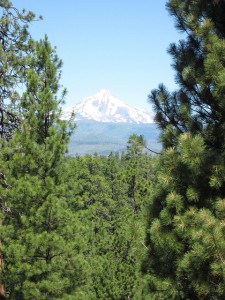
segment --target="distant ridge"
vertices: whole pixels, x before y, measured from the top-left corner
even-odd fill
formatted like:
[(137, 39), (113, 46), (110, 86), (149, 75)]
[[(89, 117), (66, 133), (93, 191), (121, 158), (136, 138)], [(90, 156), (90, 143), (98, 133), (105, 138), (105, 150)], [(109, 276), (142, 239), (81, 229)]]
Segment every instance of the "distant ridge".
[(143, 135), (146, 142), (148, 148), (154, 151), (159, 152), (161, 151), (161, 144), (159, 139), (160, 133), (156, 123), (148, 124), (123, 123), (98, 122), (90, 120), (81, 120), (77, 122), (77, 128), (70, 138), (69, 151), (69, 155), (77, 155), (93, 154), (97, 153), (101, 155), (108, 155), (112, 152), (116, 152), (121, 153), (127, 150), (127, 142), (131, 134)]
[(143, 110), (130, 105), (126, 104), (114, 96), (113, 96), (111, 92), (106, 89), (102, 89), (94, 95), (86, 98), (74, 106), (66, 109), (63, 112), (63, 118), (68, 119), (72, 111), (74, 111), (76, 115), (76, 120), (91, 120), (99, 122), (122, 123), (148, 124), (153, 123), (153, 115)]

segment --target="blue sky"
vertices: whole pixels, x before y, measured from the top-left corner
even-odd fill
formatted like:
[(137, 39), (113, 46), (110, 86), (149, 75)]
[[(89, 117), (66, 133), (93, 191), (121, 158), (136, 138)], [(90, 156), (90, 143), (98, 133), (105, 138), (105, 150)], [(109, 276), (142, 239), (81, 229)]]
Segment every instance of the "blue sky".
[(171, 90), (175, 89), (174, 72), (171, 67), (171, 59), (167, 52), (167, 48), (171, 42), (175, 42), (182, 37), (174, 27), (174, 20), (169, 15), (165, 8), (165, 0), (62, 0), (12, 0), (13, 4), (19, 9), (23, 8), (34, 11), (37, 15), (42, 15), (45, 20), (32, 23), (30, 30), (34, 38), (38, 39), (43, 38), (46, 33), (52, 45), (57, 47), (57, 53), (63, 61), (63, 73), (61, 83), (69, 90), (66, 101), (68, 106), (72, 105), (85, 97), (92, 95), (102, 88), (108, 89), (117, 97), (126, 103), (148, 110), (151, 108), (147, 101), (148, 94), (162, 82)]

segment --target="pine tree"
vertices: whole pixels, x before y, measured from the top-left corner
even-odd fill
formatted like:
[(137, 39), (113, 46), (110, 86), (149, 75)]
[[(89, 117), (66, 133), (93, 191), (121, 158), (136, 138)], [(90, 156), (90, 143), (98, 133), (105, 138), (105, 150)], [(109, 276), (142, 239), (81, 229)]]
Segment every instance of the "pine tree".
[[(148, 192), (148, 187), (151, 183), (150, 177), (152, 176), (151, 172), (148, 168), (150, 167), (151, 156), (147, 155), (144, 151), (146, 147), (146, 143), (143, 136), (141, 135), (132, 134), (128, 139), (126, 157), (126, 180), (128, 187), (128, 192), (127, 190), (128, 197), (130, 201), (133, 212), (136, 213), (140, 210), (144, 203), (145, 196)], [(149, 174), (149, 176), (146, 175)]]
[(80, 287), (85, 283), (82, 268), (82, 257), (79, 250), (82, 245), (82, 240), (80, 236), (80, 225), (74, 213), (70, 210), (66, 195), (68, 187), (65, 180), (64, 156), (66, 152), (70, 134), (73, 129), (73, 125), (60, 119), (60, 106), (63, 102), (65, 91), (62, 92), (62, 97), (58, 98), (61, 63), (46, 36), (43, 40), (35, 43), (35, 50), (30, 59), (30, 68), (26, 70), (26, 78), (27, 86), (21, 102), (21, 122), (20, 127), (11, 140), (3, 145), (1, 155), (4, 173), (6, 175), (8, 188), (1, 191), (10, 209), (9, 213), (4, 215), (1, 228), (2, 250), (4, 261), (2, 276), (8, 299), (85, 299)]
[(84, 254), (89, 266), (89, 277), (90, 279), (89, 284), (91, 295), (89, 295), (89, 299), (110, 299), (111, 295), (115, 292), (114, 275), (114, 262), (110, 259), (112, 244), (113, 246), (113, 237), (115, 221), (115, 206), (116, 204), (111, 197), (111, 191), (107, 179), (104, 175), (104, 169), (107, 163), (106, 159), (103, 157), (87, 155), (83, 157), (78, 157), (70, 160), (71, 168), (70, 178), (71, 204), (72, 211), (77, 211), (85, 230), (84, 232), (85, 244)]
[[(16, 107), (15, 107), (19, 99), (19, 95), (16, 90), (19, 84), (22, 84), (24, 79), (24, 71), (27, 66), (26, 55), (31, 52), (33, 48), (31, 38), (28, 32), (29, 23), (34, 20), (35, 16), (32, 12), (25, 12), (27, 11), (20, 12), (14, 7), (10, 1), (6, 0), (0, 0), (0, 14), (1, 12), (0, 21), (0, 138), (7, 140), (11, 138), (16, 128), (18, 128), (20, 121)], [(4, 202), (4, 198), (1, 194), (0, 201), (0, 205), (2, 213), (8, 213), (8, 208)], [(7, 188), (7, 184), (5, 182), (5, 175), (2, 169), (0, 170), (1, 178), (0, 184), (3, 188)], [(4, 297), (4, 288), (0, 283), (0, 296)], [(1, 254), (0, 266), (1, 268), (3, 262)]]
[(225, 45), (225, 1), (206, 1), (196, 0), (176, 1), (170, 0), (167, 5), (171, 14), (176, 18), (176, 25), (178, 29), (185, 33), (185, 39), (176, 44), (171, 44), (169, 51), (173, 58), (173, 65), (176, 71), (176, 80), (181, 88), (171, 93), (162, 85), (150, 95), (150, 100), (153, 104), (156, 112), (156, 120), (162, 130), (163, 151), (158, 159), (158, 172), (149, 210), (149, 225), (147, 237), (149, 252), (142, 266), (147, 282), (146, 289), (143, 293), (143, 299), (224, 299), (225, 295), (225, 244), (224, 240), (225, 194), (225, 168), (224, 153), (225, 136), (224, 132), (225, 124), (225, 108), (224, 104), (225, 88), (225, 57), (224, 53)]

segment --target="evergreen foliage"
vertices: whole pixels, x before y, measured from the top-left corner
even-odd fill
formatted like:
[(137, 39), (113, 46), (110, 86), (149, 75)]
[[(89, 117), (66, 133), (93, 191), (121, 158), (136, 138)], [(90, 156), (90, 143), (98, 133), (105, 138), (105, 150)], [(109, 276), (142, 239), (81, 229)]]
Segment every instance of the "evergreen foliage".
[[(133, 198), (129, 195), (130, 183), (127, 176), (131, 167), (131, 156), (126, 153), (121, 157), (117, 154), (111, 154), (107, 157), (101, 156), (89, 156), (70, 158), (68, 161), (71, 167), (68, 175), (71, 209), (78, 214), (81, 221), (86, 230), (84, 228), (84, 236), (86, 248), (84, 250), (85, 259), (88, 260), (90, 280), (91, 299), (132, 299), (136, 292), (139, 275), (138, 271), (144, 246), (144, 202), (149, 197), (150, 184), (148, 178), (144, 178), (144, 173), (147, 175), (153, 161), (144, 154), (143, 158), (141, 153), (135, 158), (136, 164), (136, 173), (141, 173), (138, 176), (137, 183), (143, 179), (146, 185), (145, 190), (140, 197), (142, 198), (142, 204), (135, 213), (133, 209)], [(141, 203), (138, 192), (136, 192), (137, 202)]]
[(23, 85), (25, 71), (28, 66), (27, 58), (27, 54), (31, 53), (33, 48), (33, 42), (29, 34), (28, 29), (29, 23), (33, 21), (35, 17), (34, 13), (25, 11), (19, 12), (9, 0), (0, 0), (0, 15), (1, 13), (0, 22), (0, 134), (1, 138), (9, 139), (12, 135), (16, 127), (17, 128), (20, 121), (17, 110), (14, 105), (19, 101), (19, 96), (16, 90), (19, 84)]
[(225, 58), (224, 54), (225, 44), (225, 1), (204, 1), (198, 0), (184, 1), (170, 0), (167, 5), (170, 12), (175, 17), (177, 28), (185, 33), (185, 39), (176, 44), (170, 44), (169, 52), (173, 58), (173, 65), (176, 71), (176, 80), (181, 88), (171, 93), (162, 85), (149, 96), (150, 100), (153, 104), (156, 112), (156, 120), (162, 130), (163, 151), (158, 159), (157, 178), (151, 198), (149, 210), (149, 224), (147, 238), (149, 252), (141, 267), (146, 275), (146, 288), (143, 292), (142, 299), (225, 299), (225, 269), (224, 260), (225, 248), (224, 237), (225, 233), (224, 218), (224, 195), (225, 187), (224, 183), (225, 167), (224, 154), (225, 136), (224, 132), (225, 120), (224, 102), (225, 82)]
[[(101, 156), (67, 157), (67, 148), (70, 136), (75, 127), (72, 119), (68, 122), (61, 120), (61, 106), (67, 91), (62, 90), (59, 98), (61, 68), (62, 64), (46, 37), (39, 42), (33, 41), (28, 32), (28, 25), (36, 17), (32, 12), (19, 12), (6, 0), (2, 0), (0, 6), (2, 11), (0, 36), (1, 42), (0, 74), (1, 78), (0, 97), (1, 128), (0, 179), (1, 221), (0, 233), (1, 239), (1, 255), (0, 260), (1, 274), (0, 299), (39, 299), (72, 299), (77, 300), (104, 299), (133, 299), (139, 287), (139, 265), (144, 252), (145, 204), (149, 196), (151, 186), (152, 158), (144, 152), (144, 141), (142, 137), (134, 135), (129, 138), (127, 152), (121, 156), (112, 153), (107, 157)], [(19, 86), (24, 91), (20, 96)]]
[(30, 62), (31, 68), (26, 71), (27, 90), (22, 97), (21, 106), (22, 110), (20, 127), (10, 141), (2, 144), (1, 159), (6, 163), (2, 166), (7, 179), (8, 189), (4, 189), (2, 193), (10, 210), (3, 218), (1, 231), (2, 241), (2, 251), (4, 259), (4, 266), (2, 274), (2, 278), (8, 299), (67, 299), (70, 295), (74, 295), (74, 299), (82, 299), (78, 289), (83, 283), (81, 251), (82, 241), (80, 234), (80, 224), (75, 215), (71, 211), (66, 200), (67, 188), (63, 165), (70, 132), (73, 128), (69, 128), (67, 122), (60, 120), (60, 111), (59, 106), (63, 99), (58, 99), (57, 95), (59, 88), (59, 82), (61, 61), (57, 57), (54, 51), (46, 38), (37, 43)]
[[(26, 58), (27, 54), (32, 51), (32, 41), (27, 30), (29, 23), (34, 19), (35, 15), (31, 12), (26, 13), (25, 9), (21, 14), (15, 7), (13, 7), (11, 2), (7, 0), (0, 0), (0, 11), (1, 15), (0, 20), (0, 138), (7, 140), (11, 138), (13, 133), (20, 123), (20, 119), (15, 105), (19, 100), (19, 96), (15, 89), (19, 83), (22, 84), (24, 77), (24, 71), (27, 65)], [(0, 183), (3, 188), (8, 188), (3, 170), (0, 170), (1, 178)], [(0, 206), (2, 211), (7, 212), (10, 210), (9, 209), (4, 201), (4, 197), (1, 195)], [(5, 291), (3, 285), (0, 283), (0, 297), (4, 297)], [(0, 267), (2, 267), (2, 256), (1, 254)]]

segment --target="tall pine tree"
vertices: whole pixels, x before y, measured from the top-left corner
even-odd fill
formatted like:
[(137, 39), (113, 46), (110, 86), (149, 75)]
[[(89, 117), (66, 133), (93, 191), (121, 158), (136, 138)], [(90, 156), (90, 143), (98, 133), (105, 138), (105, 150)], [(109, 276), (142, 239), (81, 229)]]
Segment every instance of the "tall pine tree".
[[(20, 120), (18, 115), (18, 111), (15, 106), (19, 99), (19, 95), (16, 91), (18, 84), (22, 84), (24, 79), (24, 72), (27, 66), (27, 59), (26, 61), (27, 54), (31, 52), (33, 48), (32, 44), (32, 40), (27, 30), (30, 22), (34, 19), (35, 15), (31, 12), (25, 12), (27, 11), (19, 12), (9, 0), (1, 0), (0, 3), (0, 138), (7, 140), (11, 138), (15, 130), (19, 126)], [(0, 208), (3, 213), (7, 212), (8, 208), (5, 204), (4, 197), (0, 196)], [(5, 181), (5, 175), (2, 169), (0, 170), (1, 178), (0, 183), (3, 188), (7, 188)], [(2, 285), (0, 285), (0, 296), (4, 294), (4, 289)], [(2, 265), (2, 257), (0, 263), (0, 268)]]
[(7, 189), (2, 189), (1, 193), (7, 203), (9, 212), (3, 216), (1, 231), (2, 251), (4, 258), (4, 264), (2, 272), (2, 278), (8, 299), (83, 299), (82, 287), (85, 283), (82, 268), (82, 257), (79, 250), (82, 245), (79, 222), (69, 207), (67, 199), (67, 186), (65, 179), (64, 157), (66, 152), (70, 134), (74, 126), (68, 126), (68, 122), (60, 120), (61, 111), (59, 107), (62, 103), (66, 91), (62, 91), (62, 97), (58, 98), (61, 62), (46, 37), (39, 42), (35, 43), (35, 50), (30, 59), (30, 68), (26, 70), (26, 90), (22, 98), (21, 107), (21, 120), (20, 127), (10, 141), (2, 145), (1, 158), (4, 163), (2, 167), (7, 180)]
[(225, 192), (225, 100), (225, 20), (225, 1), (181, 0), (170, 0), (167, 5), (170, 12), (175, 18), (177, 28), (185, 33), (185, 39), (176, 44), (170, 44), (169, 52), (173, 58), (173, 65), (176, 71), (176, 80), (181, 88), (171, 93), (162, 85), (149, 96), (156, 112), (156, 120), (162, 130), (162, 136), (163, 150), (158, 160), (158, 170), (157, 179), (151, 199), (151, 204), (149, 208), (149, 225), (147, 237), (149, 253), (142, 265), (143, 271), (146, 275), (147, 282), (146, 289), (143, 293), (143, 299), (225, 299), (225, 293)]

